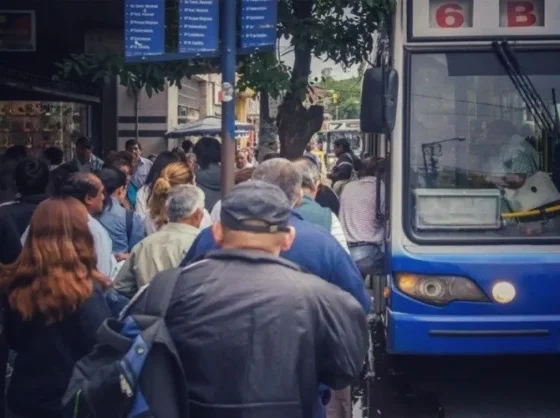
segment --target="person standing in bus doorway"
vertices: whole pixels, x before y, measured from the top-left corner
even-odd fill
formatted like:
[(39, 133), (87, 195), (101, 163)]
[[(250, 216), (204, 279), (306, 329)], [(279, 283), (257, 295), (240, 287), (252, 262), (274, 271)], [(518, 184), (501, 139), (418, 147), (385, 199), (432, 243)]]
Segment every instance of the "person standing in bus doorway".
[(339, 138), (333, 142), (333, 151), (337, 159), (336, 163), (332, 170), (328, 175), (328, 178), (332, 180), (332, 185), (335, 192), (338, 196), (340, 196), (345, 185), (351, 181), (357, 179), (357, 171), (360, 167), (360, 163), (359, 158), (355, 155), (351, 149), (350, 142), (345, 138)]
[[(340, 222), (348, 243), (351, 255), (364, 278), (369, 274), (374, 274), (384, 258), (383, 243), (385, 235), (385, 229), (383, 221), (378, 220), (376, 213), (385, 213), (385, 188), (382, 180), (384, 169), (384, 160), (374, 157), (366, 158), (359, 173), (359, 180), (348, 184), (343, 191), (341, 198)], [(378, 187), (377, 182), (381, 181)]]

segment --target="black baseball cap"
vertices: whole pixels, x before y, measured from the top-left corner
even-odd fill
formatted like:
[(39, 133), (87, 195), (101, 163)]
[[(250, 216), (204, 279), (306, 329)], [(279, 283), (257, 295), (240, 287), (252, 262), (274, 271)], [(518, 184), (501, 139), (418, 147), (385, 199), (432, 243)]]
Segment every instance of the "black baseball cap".
[(284, 192), (277, 186), (262, 181), (252, 180), (237, 185), (224, 198), (221, 205), (221, 222), (227, 229), (250, 232), (270, 234), (282, 232), (289, 232), (289, 222), (291, 214), (291, 206)]

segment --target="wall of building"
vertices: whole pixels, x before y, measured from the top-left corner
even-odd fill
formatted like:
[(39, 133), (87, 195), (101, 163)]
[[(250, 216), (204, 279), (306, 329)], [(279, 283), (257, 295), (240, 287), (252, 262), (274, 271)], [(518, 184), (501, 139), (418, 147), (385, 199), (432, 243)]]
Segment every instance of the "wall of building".
[(165, 145), (164, 136), (168, 129), (168, 101), (169, 89), (165, 89), (162, 93), (153, 94), (150, 98), (144, 89), (137, 93), (123, 86), (119, 86), (117, 93), (118, 129), (118, 149), (124, 149), (124, 145), (128, 139), (138, 139), (142, 145), (144, 155), (158, 153), (166, 149)]

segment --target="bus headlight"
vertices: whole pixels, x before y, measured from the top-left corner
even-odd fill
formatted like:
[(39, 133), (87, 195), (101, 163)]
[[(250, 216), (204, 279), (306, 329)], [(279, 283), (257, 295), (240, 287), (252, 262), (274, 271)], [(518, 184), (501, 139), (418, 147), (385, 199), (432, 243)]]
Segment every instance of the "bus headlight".
[(516, 289), (511, 283), (507, 282), (497, 282), (492, 288), (492, 296), (494, 300), (498, 303), (502, 304), (506, 304), (511, 302), (515, 299), (516, 295)]
[(439, 276), (421, 275), (406, 273), (397, 273), (395, 276), (397, 288), (402, 292), (411, 297), (429, 304), (440, 305), (445, 305), (453, 301), (464, 301), (487, 302), (490, 300), (475, 283), (469, 279), (457, 276)]

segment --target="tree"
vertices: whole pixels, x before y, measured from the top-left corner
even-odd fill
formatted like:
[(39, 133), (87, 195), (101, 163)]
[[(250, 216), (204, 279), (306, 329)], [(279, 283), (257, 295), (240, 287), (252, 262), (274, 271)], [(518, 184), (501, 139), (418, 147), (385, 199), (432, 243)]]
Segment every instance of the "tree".
[(344, 79), (335, 79), (331, 77), (325, 78), (317, 85), (323, 91), (324, 97), (324, 107), (326, 112), (336, 119), (355, 119), (359, 118), (361, 89), (362, 76), (357, 76)]
[[(323, 119), (323, 107), (315, 105), (305, 108), (303, 104), (311, 84), (311, 62), (313, 57), (328, 59), (345, 68), (365, 61), (372, 51), (374, 44), (373, 34), (391, 11), (394, 0), (278, 0), (278, 36), (289, 40), (295, 57), (293, 67), (289, 67), (275, 54), (255, 54), (238, 59), (238, 71), (240, 75), (239, 88), (249, 87), (261, 94), (261, 118), (266, 123), (272, 123), (268, 110), (268, 97), (276, 97), (283, 92), (283, 99), (276, 122), (280, 141), (282, 155), (290, 158), (300, 156), (313, 134), (320, 129)], [(108, 82), (117, 76), (121, 84), (136, 89), (145, 88), (148, 95), (163, 91), (166, 81), (181, 87), (181, 80), (186, 76), (203, 73), (219, 72), (219, 61), (215, 59), (142, 64), (125, 64), (122, 55), (108, 52), (103, 54), (92, 54), (74, 55), (59, 64), (60, 70), (59, 76), (64, 78), (89, 77), (95, 82)], [(172, 34), (178, 30), (172, 18), (166, 20), (168, 29), (172, 32), (166, 39), (177, 39)], [(170, 5), (166, 15), (177, 16), (177, 5)]]

